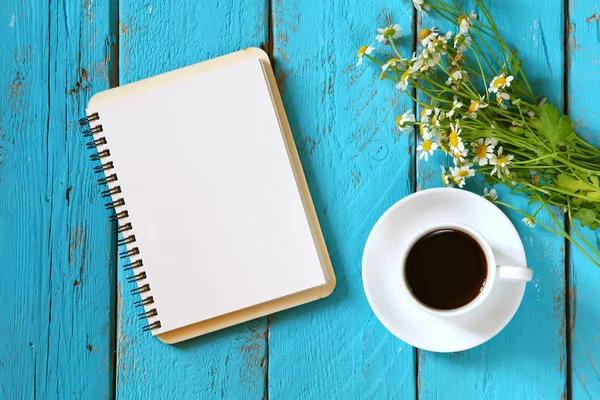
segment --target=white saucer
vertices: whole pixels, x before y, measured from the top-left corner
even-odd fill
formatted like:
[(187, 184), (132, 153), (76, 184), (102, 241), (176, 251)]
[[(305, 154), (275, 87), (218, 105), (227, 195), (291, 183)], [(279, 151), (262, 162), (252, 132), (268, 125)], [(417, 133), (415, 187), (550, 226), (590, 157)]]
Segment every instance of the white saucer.
[(416, 307), (399, 288), (401, 284), (399, 264), (404, 243), (411, 238), (415, 230), (447, 222), (455, 222), (469, 225), (481, 233), (491, 245), (498, 264), (527, 267), (524, 248), (516, 229), (502, 211), (486, 199), (464, 190), (448, 188), (439, 188), (417, 192), (401, 200), (388, 209), (376, 223), (367, 240), (363, 256), (362, 275), (364, 288), (369, 304), (380, 321), (390, 332), (408, 344), (425, 350), (437, 352), (453, 352), (465, 350), (480, 345), (493, 337), (505, 327), (517, 311), (523, 297), (525, 288), (525, 281), (497, 281), (487, 299), (479, 307), (468, 313), (454, 317), (444, 317), (434, 316)]

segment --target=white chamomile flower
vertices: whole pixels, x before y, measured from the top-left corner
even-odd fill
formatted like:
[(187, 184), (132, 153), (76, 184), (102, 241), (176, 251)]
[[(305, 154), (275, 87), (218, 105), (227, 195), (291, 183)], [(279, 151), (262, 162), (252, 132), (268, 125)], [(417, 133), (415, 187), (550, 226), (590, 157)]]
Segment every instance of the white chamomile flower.
[(460, 109), (463, 105), (462, 101), (461, 103), (455, 96), (453, 103), (452, 109), (448, 112), (446, 113), (446, 117), (451, 118), (454, 116), (456, 110)]
[(427, 15), (427, 13), (428, 12), (425, 12), (430, 10), (430, 6), (424, 1), (426, 0), (413, 0), (413, 4), (416, 9), (421, 12), (425, 15)]
[(395, 24), (386, 28), (378, 28), (378, 34), (375, 39), (381, 43), (386, 44), (392, 39), (397, 39), (401, 37), (401, 28), (399, 24)]
[(391, 58), (385, 63), (381, 66), (382, 72), (386, 72), (390, 67), (394, 68), (402, 61), (398, 58)]
[(467, 115), (473, 118), (477, 118), (477, 111), (483, 108), (486, 108), (488, 105), (484, 103), (485, 98), (481, 95), (480, 100), (474, 101), (472, 99), (470, 106), (469, 106), (467, 111)]
[(396, 122), (396, 124), (400, 130), (400, 131), (405, 132), (409, 132), (413, 130), (413, 125), (416, 121), (415, 116), (412, 112), (413, 111), (408, 110), (403, 114), (397, 117)]
[(438, 28), (434, 27), (432, 29), (428, 29), (426, 28), (421, 31), (419, 35), (420, 42), (422, 46), (426, 47), (438, 37), (437, 29)]
[(474, 153), (473, 162), (477, 163), (481, 166), (487, 165), (493, 154), (495, 148), (494, 141), (490, 138), (481, 138), (476, 141), (471, 143), (472, 148)]
[(476, 20), (477, 19), (477, 15), (472, 11), (471, 12), (468, 16), (463, 14), (464, 15), (459, 16), (458, 21), (460, 28), (460, 33), (464, 34), (468, 33), (470, 28), (472, 25), (472, 20)]
[(492, 202), (496, 201), (498, 199), (498, 195), (496, 189), (492, 188), (491, 190), (486, 187), (485, 189), (484, 187), (484, 193), (482, 197)]
[(535, 220), (531, 217), (527, 216), (529, 217), (524, 217), (522, 220), (523, 223), (532, 228), (535, 227)]
[(441, 178), (444, 185), (449, 186), (453, 186), (453, 181), (451, 181), (451, 176), (450, 178), (449, 172), (447, 172), (444, 166), (440, 166), (441, 168)]
[(493, 154), (492, 155), (489, 160), (489, 164), (495, 166), (491, 172), (492, 177), (495, 173), (499, 179), (502, 179), (502, 175), (508, 176), (510, 173), (508, 166), (512, 161), (514, 159), (514, 155), (503, 155), (503, 146), (498, 147), (497, 155)]
[(455, 84), (459, 82), (462, 80), (466, 77), (466, 74), (462, 71), (458, 69), (456, 69), (451, 72), (449, 77), (446, 81), (446, 85), (450, 86), (455, 90), (457, 90), (457, 85)]
[(500, 90), (505, 88), (506, 87), (510, 87), (511, 82), (514, 80), (514, 76), (510, 76), (506, 77), (505, 74), (501, 74), (493, 78), (488, 89), (488, 92), (490, 92), (496, 93)]
[(400, 81), (397, 83), (396, 88), (399, 90), (404, 91), (407, 89), (408, 85), (408, 80), (410, 77), (411, 73), (412, 73), (410, 68), (405, 71), (401, 77)]
[(496, 100), (499, 104), (500, 103), (504, 100), (509, 101), (511, 97), (510, 98), (510, 94), (501, 90), (498, 90), (496, 94)]
[(369, 46), (363, 46), (358, 49), (357, 55), (358, 59), (357, 66), (362, 64), (364, 55), (369, 55), (377, 49), (371, 45)]
[(427, 48), (432, 56), (437, 58), (441, 59), (441, 54), (446, 54), (446, 49), (447, 43), (452, 34), (453, 33), (449, 32), (445, 35), (438, 35), (435, 39), (428, 43)]
[(453, 162), (455, 166), (459, 165), (464, 164), (468, 153), (467, 149), (466, 148), (462, 150), (463, 151), (457, 149), (451, 151), (451, 154), (453, 158)]
[(426, 133), (423, 137), (423, 141), (417, 148), (417, 152), (420, 152), (419, 159), (425, 159), (425, 161), (429, 161), (428, 160), (429, 155), (433, 155), (434, 151), (438, 148), (438, 143), (434, 142), (431, 133)]
[(420, 113), (420, 118), (421, 122), (425, 124), (429, 124), (431, 122), (431, 118), (433, 114), (433, 110), (430, 108), (426, 107), (422, 109)]
[(454, 47), (458, 54), (459, 53), (464, 53), (470, 46), (472, 41), (471, 40), (470, 36), (467, 35), (463, 33), (458, 33), (454, 38)]
[(535, 112), (531, 111), (532, 110), (525, 109), (524, 111), (530, 118), (534, 118), (535, 116)]
[(453, 152), (456, 151), (462, 152), (465, 148), (460, 134), (462, 131), (458, 124), (450, 124), (451, 131), (448, 138), (450, 146), (450, 148)]
[(466, 179), (475, 175), (475, 170), (471, 168), (473, 164), (467, 164), (460, 167), (451, 167), (450, 170), (454, 183), (461, 188), (464, 186)]

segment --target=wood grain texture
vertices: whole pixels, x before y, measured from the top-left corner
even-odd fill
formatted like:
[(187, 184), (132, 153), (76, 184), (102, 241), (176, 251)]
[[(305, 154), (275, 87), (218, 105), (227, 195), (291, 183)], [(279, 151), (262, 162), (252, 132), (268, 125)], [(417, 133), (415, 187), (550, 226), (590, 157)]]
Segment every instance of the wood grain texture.
[(400, 135), (394, 123), (396, 116), (413, 104), (398, 100), (396, 89), (378, 81), (379, 68), (371, 65), (355, 66), (358, 47), (372, 43), (377, 28), (397, 22), (402, 23), (409, 31), (403, 52), (409, 57), (412, 45), (410, 29), (413, 12), (410, 1), (366, 1), (312, 2), (288, 0), (274, 2), (273, 16), (274, 66), (293, 133), (337, 278), (337, 289), (326, 299), (277, 314), (271, 320), (269, 342), (269, 399), (317, 399), (414, 398), (413, 349), (387, 332), (372, 312), (366, 301), (361, 282), (361, 257), (367, 236), (378, 217), (392, 204), (412, 191), (411, 167), (413, 162), (412, 134)]
[[(569, 330), (571, 337), (571, 367), (572, 399), (595, 399), (600, 397), (600, 269), (596, 267), (579, 251), (572, 245), (570, 251), (570, 313)], [(600, 5), (595, 1), (570, 1), (569, 39), (568, 53), (570, 69), (568, 78), (569, 86), (569, 112), (575, 123), (577, 133), (596, 146), (600, 146), (600, 106), (597, 100), (597, 88), (600, 83), (598, 60), (600, 53)], [(583, 228), (577, 223), (575, 228), (580, 231), (587, 240), (598, 248), (598, 233)]]
[[(141, 330), (145, 323), (136, 317), (142, 311), (133, 307), (133, 302), (138, 299), (130, 295), (131, 284), (124, 282), (128, 274), (119, 269), (118, 307), (117, 386), (116, 397), (120, 399), (149, 398), (175, 399), (202, 398), (260, 399), (265, 396), (266, 352), (266, 318), (257, 320), (173, 346), (167, 345)], [(120, 1), (120, 80), (124, 84), (244, 48), (266, 44), (268, 39), (268, 13), (265, 2), (244, 1), (236, 2), (216, 2), (176, 1), (149, 3), (145, 1)], [(123, 188), (125, 197), (127, 188)]]
[[(451, 389), (453, 398), (469, 399), (531, 398), (558, 399), (565, 398), (567, 389), (566, 384), (565, 285), (564, 241), (540, 228), (530, 229), (522, 223), (519, 214), (507, 212), (524, 242), (529, 266), (534, 270), (534, 280), (527, 287), (521, 307), (514, 318), (502, 332), (490, 341), (472, 350), (451, 354), (438, 354), (421, 351), (419, 357), (419, 399), (445, 398)], [(561, 0), (545, 1), (518, 0), (507, 3), (488, 1), (489, 9), (506, 41), (520, 50), (528, 77), (536, 90), (543, 91), (550, 101), (561, 108), (563, 96), (563, 20)], [(439, 153), (434, 160), (418, 163), (417, 180), (419, 188), (441, 186), (439, 166), (445, 158)], [(506, 189), (499, 186), (498, 191), (502, 200), (522, 209), (534, 211), (523, 197), (512, 196)], [(484, 185), (480, 179), (470, 190), (481, 193)], [(463, 10), (468, 12), (474, 8), (472, 2), (462, 1)], [(549, 224), (550, 216), (544, 215), (541, 220)], [(562, 219), (562, 213), (557, 212), (557, 218)], [(431, 24), (431, 17), (423, 22)]]
[(0, 8), (0, 147), (0, 321), (0, 398), (108, 398), (113, 391), (113, 305), (111, 301), (114, 277), (110, 253), (109, 224), (90, 165), (77, 119), (84, 115), (84, 106), (91, 93), (108, 88), (108, 7), (100, 3), (59, 1), (4, 2)]

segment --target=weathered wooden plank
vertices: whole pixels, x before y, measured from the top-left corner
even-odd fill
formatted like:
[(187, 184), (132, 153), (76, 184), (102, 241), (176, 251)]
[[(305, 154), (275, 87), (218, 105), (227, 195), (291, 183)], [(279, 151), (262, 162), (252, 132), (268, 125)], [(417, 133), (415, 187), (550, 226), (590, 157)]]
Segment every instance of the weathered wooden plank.
[[(572, 399), (595, 399), (600, 395), (600, 270), (572, 245), (570, 251), (570, 316), (569, 327), (571, 351), (571, 365)], [(596, 88), (600, 82), (598, 60), (600, 53), (600, 16), (600, 7), (596, 1), (569, 1), (569, 44), (568, 48), (569, 72), (568, 78), (569, 86), (568, 109), (575, 123), (577, 133), (596, 146), (600, 146), (600, 121), (597, 117), (600, 113)], [(598, 232), (592, 232), (576, 223), (575, 228), (579, 230), (587, 240), (598, 248)]]
[(85, 103), (91, 92), (108, 88), (108, 50), (105, 44), (109, 34), (109, 6), (86, 1), (76, 3), (60, 0), (49, 3), (44, 1), (7, 1), (0, 8), (0, 97), (0, 181), (0, 318), (3, 322), (0, 332), (0, 398), (108, 398), (113, 390), (111, 292), (114, 287), (107, 218), (89, 163), (88, 155), (76, 121), (84, 112)]
[[(375, 398), (413, 398), (415, 393), (413, 349), (387, 332), (371, 311), (363, 292), (361, 280), (361, 261), (363, 248), (369, 232), (378, 217), (392, 204), (412, 191), (413, 134), (400, 135), (394, 123), (396, 116), (413, 104), (404, 100), (398, 102), (398, 93), (394, 86), (378, 81), (379, 67), (371, 65), (355, 66), (358, 46), (371, 44), (378, 28), (398, 22), (410, 33), (413, 10), (409, 2), (377, 1), (309, 2), (290, 0), (275, 2), (273, 12), (274, 56), (277, 76), (297, 146), (337, 277), (337, 288), (329, 298), (274, 315), (270, 325), (269, 354), (269, 397), (275, 399), (343, 398), (350, 399)], [(401, 43), (406, 57), (411, 54), (412, 40), (410, 36)]]
[[(130, 284), (125, 283), (126, 274), (119, 267), (118, 311), (117, 398), (200, 398), (205, 399), (226, 397), (235, 399), (260, 398), (265, 395), (266, 353), (266, 317), (174, 346), (165, 345), (149, 334), (140, 332), (145, 321), (138, 321), (137, 315), (140, 311), (132, 306), (136, 298), (129, 295)], [(215, 2), (178, 1), (149, 3), (141, 0), (120, 0), (120, 71), (121, 85), (250, 46), (266, 45), (268, 38), (268, 15), (265, 2), (244, 1), (223, 3)], [(128, 190), (123, 187), (125, 199)]]
[[(504, 398), (511, 395), (521, 398), (565, 398), (566, 384), (564, 241), (539, 227), (532, 229), (523, 224), (518, 214), (508, 213), (520, 234), (525, 246), (529, 267), (534, 270), (534, 280), (528, 286), (520, 309), (509, 325), (498, 335), (487, 343), (472, 350), (451, 354), (419, 353), (419, 394), (421, 399), (452, 397), (464, 399), (481, 399)], [(507, 3), (488, 1), (491, 12), (502, 34), (508, 43), (520, 49), (526, 70), (535, 90), (543, 91), (550, 101), (561, 108), (563, 96), (563, 20), (561, 0), (545, 1), (520, 0)], [(433, 160), (418, 163), (417, 178), (419, 188), (441, 186), (439, 167), (444, 157), (439, 153)], [(501, 200), (523, 209), (533, 211), (527, 204), (527, 199), (513, 196), (505, 189), (498, 187)], [(472, 2), (462, 1), (463, 9), (468, 12), (474, 8)], [(481, 193), (483, 185), (481, 180), (470, 189)], [(541, 219), (547, 223), (552, 219), (546, 214)], [(430, 17), (423, 22), (428, 25), (433, 24)], [(557, 218), (562, 219), (562, 213), (557, 212)], [(450, 165), (451, 160), (446, 160), (445, 165)]]

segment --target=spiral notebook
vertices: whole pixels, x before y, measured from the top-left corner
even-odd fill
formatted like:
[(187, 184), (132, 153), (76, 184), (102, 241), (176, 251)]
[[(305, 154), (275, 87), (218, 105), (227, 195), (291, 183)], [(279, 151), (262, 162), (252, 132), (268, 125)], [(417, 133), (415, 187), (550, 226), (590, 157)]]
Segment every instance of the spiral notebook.
[(91, 138), (87, 146), (95, 152), (91, 156), (104, 188), (103, 195), (112, 198), (106, 207), (115, 211), (110, 217), (117, 222), (119, 253), (124, 261), (135, 302), (147, 324), (144, 329), (168, 343), (173, 343), (327, 296), (335, 287), (335, 278), (268, 58), (261, 49), (251, 48), (97, 94), (90, 101), (81, 123), (90, 126), (83, 134)]

